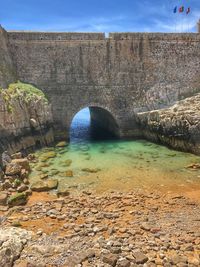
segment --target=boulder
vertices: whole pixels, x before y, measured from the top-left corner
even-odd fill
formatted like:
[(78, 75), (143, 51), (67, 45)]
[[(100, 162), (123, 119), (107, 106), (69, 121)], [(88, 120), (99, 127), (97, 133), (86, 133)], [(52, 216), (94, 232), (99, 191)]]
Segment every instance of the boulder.
[(25, 205), (27, 202), (27, 194), (23, 193), (16, 193), (12, 195), (8, 198), (8, 202), (7, 200), (9, 206), (12, 207), (12, 206)]
[(64, 147), (68, 145), (69, 144), (65, 141), (60, 141), (62, 142), (57, 143), (56, 147)]
[(8, 194), (5, 192), (0, 192), (0, 205), (6, 205), (7, 203)]
[(27, 179), (29, 175), (29, 171), (28, 171), (24, 169), (22, 169), (21, 172), (20, 177), (22, 180)]
[(40, 159), (42, 162), (45, 162), (50, 159), (56, 157), (57, 153), (56, 155), (56, 152), (52, 151), (48, 151), (50, 152), (47, 152), (43, 154), (42, 155)]
[(68, 188), (62, 187), (60, 187), (57, 192), (57, 196), (59, 197), (60, 196), (69, 196), (70, 192), (69, 194)]
[(148, 257), (142, 252), (138, 251), (134, 252), (133, 253), (133, 257), (135, 258), (136, 264), (143, 264), (147, 262), (148, 261)]
[(16, 159), (12, 160), (12, 163), (17, 164), (20, 166), (22, 166), (20, 167), (28, 172), (30, 172), (31, 169), (30, 168), (29, 162), (27, 158), (22, 158), (20, 159)]
[(56, 189), (58, 186), (58, 180), (56, 179), (50, 179), (52, 180), (38, 181), (36, 182), (31, 185), (31, 190), (34, 191), (38, 192), (49, 191), (53, 189)]
[(114, 267), (114, 265), (115, 267), (118, 259), (118, 256), (111, 253), (107, 253), (109, 254), (106, 254), (102, 256), (102, 260), (104, 263)]
[(3, 186), (3, 190), (8, 190), (6, 189), (12, 188), (12, 183), (9, 181), (7, 180), (3, 183), (2, 188)]
[(5, 174), (9, 176), (18, 175), (20, 175), (22, 167), (18, 164), (13, 162), (7, 164)]
[(28, 186), (24, 184), (21, 184), (17, 189), (18, 192), (23, 192), (27, 190), (28, 190)]

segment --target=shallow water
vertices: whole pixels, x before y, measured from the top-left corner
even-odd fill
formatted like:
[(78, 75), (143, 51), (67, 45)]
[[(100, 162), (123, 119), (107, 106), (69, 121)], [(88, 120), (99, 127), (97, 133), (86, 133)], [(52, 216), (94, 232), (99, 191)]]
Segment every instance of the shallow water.
[[(50, 176), (59, 180), (59, 187), (66, 187), (72, 190), (94, 189), (98, 192), (113, 190), (128, 191), (134, 189), (146, 189), (163, 190), (166, 192), (179, 192), (196, 190), (200, 190), (200, 170), (192, 170), (185, 167), (193, 163), (200, 163), (200, 157), (187, 153), (178, 152), (156, 144), (143, 140), (132, 141), (110, 140), (100, 140), (96, 141), (91, 139), (91, 130), (88, 128), (89, 120), (82, 116), (81, 122), (76, 120), (73, 121), (71, 133), (71, 142), (67, 147), (61, 148), (53, 148), (43, 149), (36, 152), (39, 162), (33, 165), (33, 171), (31, 175), (31, 181), (37, 180), (36, 176), (42, 173), (46, 173)], [(56, 152), (57, 156), (46, 161), (46, 168), (44, 165), (38, 172), (37, 168), (43, 164), (40, 160), (42, 155), (48, 150), (52, 150)], [(66, 177), (65, 173), (68, 169), (73, 171), (73, 177)], [(67, 166), (66, 160), (72, 160), (71, 166)], [(90, 170), (84, 172), (83, 168), (89, 168)], [(89, 171), (94, 171), (94, 173), (88, 172)], [(98, 136), (102, 136), (101, 132)]]

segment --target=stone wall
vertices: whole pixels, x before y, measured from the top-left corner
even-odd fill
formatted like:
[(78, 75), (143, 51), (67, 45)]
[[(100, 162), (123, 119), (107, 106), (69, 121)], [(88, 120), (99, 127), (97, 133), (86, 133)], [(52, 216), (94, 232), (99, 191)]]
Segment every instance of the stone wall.
[(104, 34), (56, 33), (9, 32), (9, 47), (15, 64), (17, 68), (17, 74), (20, 80), (33, 84), (45, 92), (52, 104), (54, 121), (56, 129), (66, 133), (69, 128), (73, 117), (82, 107), (100, 107), (110, 112), (119, 126), (121, 137), (139, 136), (135, 116), (139, 112), (157, 109), (169, 106), (176, 101), (192, 95), (200, 91), (200, 35), (192, 33), (188, 34), (134, 33), (111, 33), (108, 38), (104, 38)]
[(16, 81), (16, 73), (15, 68), (13, 62), (11, 58), (10, 52), (8, 48), (8, 42), (7, 33), (0, 25), (0, 87), (6, 88), (9, 83)]
[(13, 32), (9, 32), (9, 38), (13, 40), (28, 40), (26, 41), (32, 40), (36, 40), (55, 41), (59, 41), (72, 40), (70, 41), (79, 40), (101, 40), (105, 39), (105, 34), (103, 33), (89, 33), (69, 32), (33, 32), (19, 31), (15, 31)]

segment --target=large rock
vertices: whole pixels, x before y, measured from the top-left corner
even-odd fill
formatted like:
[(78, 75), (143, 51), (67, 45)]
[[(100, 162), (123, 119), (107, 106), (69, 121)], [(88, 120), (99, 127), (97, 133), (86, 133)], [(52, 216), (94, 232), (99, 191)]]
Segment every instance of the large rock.
[(150, 140), (167, 145), (173, 148), (188, 152), (191, 152), (196, 154), (200, 154), (200, 94), (197, 95), (178, 102), (173, 106), (167, 109), (156, 110), (148, 112), (138, 113), (137, 116), (138, 125), (140, 129), (140, 134), (144, 137)]
[(29, 172), (30, 172), (31, 169), (30, 168), (29, 162), (27, 158), (22, 158), (20, 159), (13, 159), (12, 162), (13, 163), (18, 165), (22, 167), (21, 168)]
[(134, 252), (133, 253), (133, 257), (135, 258), (136, 264), (143, 264), (147, 262), (148, 261), (148, 257), (142, 252), (138, 251)]
[(26, 231), (26, 230), (14, 227), (8, 227), (4, 228), (0, 228), (0, 244), (1, 242), (0, 251), (0, 266), (5, 267), (12, 267), (15, 261), (19, 258), (22, 251), (24, 247), (24, 244), (29, 240), (30, 240), (33, 234), (31, 231)]
[(18, 164), (13, 162), (9, 163), (6, 167), (6, 169), (5, 174), (9, 176), (18, 175), (20, 175), (22, 167)]
[(66, 188), (62, 186), (61, 188), (60, 186), (57, 192), (57, 196), (59, 197), (60, 196), (69, 196), (70, 193), (68, 188)]
[(31, 188), (33, 192), (34, 191), (39, 192), (53, 190), (51, 189), (56, 189), (58, 186), (58, 180), (56, 179), (50, 179), (52, 180), (38, 181), (32, 184)]
[(8, 198), (8, 204), (11, 208), (12, 206), (25, 205), (27, 203), (27, 199), (28, 197), (26, 193), (16, 193), (12, 195)]
[(109, 254), (106, 254), (102, 256), (102, 260), (104, 263), (109, 265), (110, 266), (114, 266), (112, 267), (116, 266), (117, 260), (118, 260), (118, 256), (111, 253), (107, 253)]
[(8, 194), (5, 192), (0, 192), (0, 205), (6, 205), (7, 201)]

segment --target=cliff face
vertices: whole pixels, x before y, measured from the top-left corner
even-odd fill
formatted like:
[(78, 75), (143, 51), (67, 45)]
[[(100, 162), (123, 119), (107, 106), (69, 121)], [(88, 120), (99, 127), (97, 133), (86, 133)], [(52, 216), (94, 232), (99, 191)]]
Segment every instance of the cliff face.
[(7, 149), (12, 152), (25, 149), (32, 148), (38, 145), (46, 145), (53, 142), (52, 119), (51, 107), (42, 92), (33, 87), (29, 85), (20, 83), (18, 83), (10, 85), (8, 89), (4, 90), (1, 90), (0, 95), (0, 152)]
[(9, 83), (16, 81), (16, 73), (15, 69), (11, 56), (8, 46), (8, 38), (7, 33), (0, 25), (0, 87), (6, 88), (7, 87)]
[(152, 141), (158, 142), (169, 146), (173, 148), (188, 152), (191, 152), (196, 154), (200, 154), (200, 94), (197, 95), (178, 102), (173, 106), (167, 109), (156, 110), (149, 112), (138, 113), (137, 118), (140, 130), (142, 136)]

